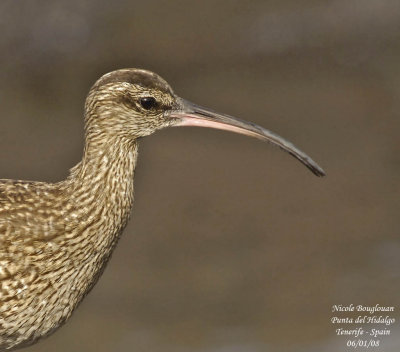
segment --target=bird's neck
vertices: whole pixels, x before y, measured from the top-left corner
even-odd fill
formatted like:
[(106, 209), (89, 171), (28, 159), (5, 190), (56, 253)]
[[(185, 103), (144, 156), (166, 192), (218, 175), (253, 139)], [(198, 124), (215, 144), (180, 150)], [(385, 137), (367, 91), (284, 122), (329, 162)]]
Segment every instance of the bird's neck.
[[(94, 285), (100, 276), (128, 220), (133, 201), (133, 179), (138, 151), (137, 142), (112, 140), (101, 143), (93, 143), (92, 139), (86, 146), (82, 161), (72, 169), (69, 177), (64, 181), (51, 185), (49, 192), (43, 193), (42, 204), (49, 197), (56, 198), (58, 204), (52, 204), (58, 211), (59, 221), (53, 217), (52, 213), (44, 227), (37, 231), (41, 236), (45, 236), (46, 244), (39, 248), (37, 258), (47, 258), (33, 262), (40, 274), (36, 286), (31, 284), (35, 299), (27, 314), (28, 318), (44, 317), (39, 323), (32, 340), (50, 333), (70, 316), (79, 303)], [(39, 218), (43, 213), (39, 213)]]
[(79, 245), (80, 252), (84, 249), (85, 255), (77, 259), (83, 265), (93, 266), (92, 270), (101, 270), (109, 257), (118, 239), (128, 220), (133, 202), (133, 181), (138, 151), (138, 146), (136, 140), (125, 141), (117, 140), (109, 140), (97, 144), (95, 139), (86, 144), (83, 158), (81, 162), (73, 168), (67, 181), (68, 185), (67, 192), (71, 209), (66, 212), (66, 217), (80, 229), (73, 229), (73, 233), (81, 238), (73, 238), (72, 242)]

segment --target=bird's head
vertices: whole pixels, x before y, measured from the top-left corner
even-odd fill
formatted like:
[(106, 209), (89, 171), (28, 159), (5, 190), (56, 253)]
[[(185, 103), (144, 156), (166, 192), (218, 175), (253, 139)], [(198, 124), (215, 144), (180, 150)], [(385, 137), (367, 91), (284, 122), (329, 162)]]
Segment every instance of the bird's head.
[(152, 72), (140, 69), (122, 69), (105, 74), (94, 84), (89, 93), (86, 103), (86, 121), (85, 125), (86, 133), (102, 136), (110, 136), (128, 140), (132, 140), (149, 135), (162, 128), (176, 126), (190, 126), (207, 127), (231, 131), (260, 139), (276, 145), (296, 158), (318, 176), (325, 176), (324, 171), (309, 157), (289, 142), (272, 132), (252, 123), (248, 122), (198, 106), (181, 98), (176, 95), (166, 81), (156, 74)]
[(179, 109), (178, 100), (169, 85), (160, 77), (154, 73), (139, 69), (121, 69), (104, 75), (98, 80), (90, 90), (86, 104), (86, 129), (94, 129), (104, 134), (112, 135), (130, 139), (146, 136), (153, 133), (157, 130), (171, 125), (174, 121), (166, 116), (166, 112), (176, 109)]

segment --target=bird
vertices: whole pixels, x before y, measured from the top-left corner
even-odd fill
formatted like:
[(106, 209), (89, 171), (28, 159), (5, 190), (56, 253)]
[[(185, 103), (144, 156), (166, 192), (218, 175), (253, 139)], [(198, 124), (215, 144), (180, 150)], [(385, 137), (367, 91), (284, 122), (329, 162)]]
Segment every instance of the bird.
[(206, 127), (230, 131), (253, 137), (272, 143), (296, 158), (317, 176), (325, 176), (324, 170), (304, 153), (278, 135), (257, 125), (194, 104), (177, 96), (167, 82), (157, 74), (143, 69), (130, 68), (112, 71), (99, 78), (91, 88), (85, 101), (84, 116), (84, 149), (81, 161), (71, 169), (66, 179), (55, 183), (0, 179), (0, 350), (13, 350), (30, 345), (49, 335), (63, 325), (95, 284), (103, 272), (130, 216), (134, 195), (134, 176), (138, 153), (138, 144), (140, 139), (166, 127), (193, 126)]

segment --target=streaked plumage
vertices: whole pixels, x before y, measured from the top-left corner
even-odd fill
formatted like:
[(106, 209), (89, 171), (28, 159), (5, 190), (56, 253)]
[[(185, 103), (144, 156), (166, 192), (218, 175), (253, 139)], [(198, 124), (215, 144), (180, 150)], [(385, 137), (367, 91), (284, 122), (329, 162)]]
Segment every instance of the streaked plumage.
[(18, 348), (30, 344), (51, 333), (67, 320), (79, 303), (98, 280), (128, 220), (133, 201), (133, 180), (138, 151), (138, 139), (167, 126), (192, 125), (229, 129), (272, 141), (296, 157), (320, 177), (324, 172), (310, 159), (287, 142), (255, 125), (246, 125), (241, 121), (200, 108), (175, 96), (168, 84), (154, 73), (136, 69), (126, 69), (112, 72), (99, 79), (89, 92), (85, 107), (85, 146), (82, 161), (72, 169), (67, 180), (52, 184), (40, 182), (0, 180), (0, 350)]

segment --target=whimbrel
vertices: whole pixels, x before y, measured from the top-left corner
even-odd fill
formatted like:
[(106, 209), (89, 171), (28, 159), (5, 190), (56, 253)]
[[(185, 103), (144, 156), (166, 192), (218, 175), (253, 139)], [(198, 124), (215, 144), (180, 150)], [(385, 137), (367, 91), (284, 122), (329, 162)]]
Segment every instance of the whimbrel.
[(69, 318), (74, 310), (100, 277), (121, 234), (127, 223), (133, 202), (133, 181), (138, 152), (138, 139), (170, 126), (194, 126), (215, 128), (240, 133), (273, 143), (296, 158), (318, 176), (323, 176), (324, 172), (312, 159), (279, 136), (257, 125), (209, 110), (191, 103), (176, 96), (166, 81), (154, 73), (139, 69), (122, 69), (103, 75), (91, 88), (85, 103), (85, 143), (82, 161), (70, 170), (69, 176), (63, 181), (56, 183), (8, 180), (0, 180), (0, 350), (16, 349), (31, 344), (53, 332)]

